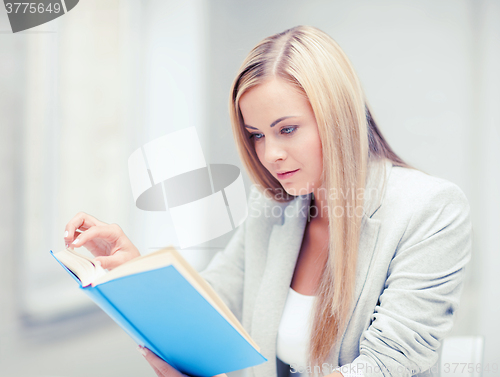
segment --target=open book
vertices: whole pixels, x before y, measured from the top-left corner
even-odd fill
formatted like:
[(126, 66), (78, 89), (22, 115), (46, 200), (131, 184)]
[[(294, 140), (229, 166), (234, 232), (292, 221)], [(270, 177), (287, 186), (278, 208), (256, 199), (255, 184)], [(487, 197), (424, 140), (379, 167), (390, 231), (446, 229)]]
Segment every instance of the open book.
[(173, 247), (169, 247), (131, 260), (109, 271), (104, 270), (90, 258), (68, 249), (55, 253), (51, 253), (79, 284), (80, 288), (139, 344), (151, 350), (179, 371), (194, 376), (212, 376), (257, 365), (268, 360), (260, 352), (259, 348), (233, 314), (213, 289), (183, 257)]

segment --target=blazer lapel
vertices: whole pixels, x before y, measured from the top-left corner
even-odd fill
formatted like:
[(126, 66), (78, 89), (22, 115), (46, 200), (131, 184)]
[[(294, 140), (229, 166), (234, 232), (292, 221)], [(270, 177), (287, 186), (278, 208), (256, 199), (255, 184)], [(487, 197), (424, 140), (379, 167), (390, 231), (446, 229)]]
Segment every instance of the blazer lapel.
[[(380, 207), (385, 194), (386, 185), (392, 166), (392, 162), (384, 159), (373, 162), (369, 168), (365, 189), (364, 213), (362, 220), (357, 260), (355, 290), (353, 302), (349, 314), (349, 321), (340, 338), (340, 341), (336, 342), (328, 360), (334, 361), (340, 366), (339, 359), (341, 346), (351, 319), (365, 285), (376, 247), (381, 224), (381, 220), (372, 218), (374, 214)], [(357, 348), (358, 344), (353, 343), (352, 346)]]
[(311, 196), (303, 195), (286, 204), (276, 204), (276, 208), (280, 207), (282, 211), (281, 221), (274, 225), (269, 240), (266, 265), (255, 302), (254, 313), (252, 320), (251, 333), (252, 339), (261, 347), (261, 352), (269, 361), (252, 368), (255, 376), (267, 377), (276, 375), (276, 345), (277, 333), (283, 310), (302, 242)]

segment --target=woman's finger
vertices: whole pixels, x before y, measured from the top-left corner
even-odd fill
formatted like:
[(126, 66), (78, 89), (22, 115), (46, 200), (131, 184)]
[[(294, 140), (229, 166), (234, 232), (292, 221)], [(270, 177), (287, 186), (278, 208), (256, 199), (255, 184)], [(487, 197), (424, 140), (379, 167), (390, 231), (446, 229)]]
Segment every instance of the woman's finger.
[(139, 349), (148, 362), (155, 370), (158, 376), (163, 377), (187, 377), (187, 376), (178, 371), (170, 365), (157, 356), (152, 352), (146, 348), (139, 346)]
[(150, 366), (151, 366), (158, 377), (163, 377), (163, 375), (157, 368), (150, 364)]
[[(151, 367), (152, 367), (155, 372), (157, 376), (161, 377), (163, 376), (159, 370), (155, 366), (150, 363), (149, 363)], [(138, 351), (145, 357), (146, 355), (146, 351), (144, 347), (138, 346)]]
[(84, 231), (87, 230), (93, 226), (102, 225), (106, 224), (98, 220), (92, 216), (87, 214), (83, 212), (80, 212), (72, 218), (68, 223), (65, 228), (64, 237), (65, 244), (71, 244), (78, 235), (74, 233), (79, 229)]
[(158, 377), (162, 377), (162, 375), (160, 371), (156, 368), (150, 364), (150, 365), (153, 369)]
[[(146, 348), (138, 346), (139, 351), (146, 359), (159, 377), (176, 377), (178, 376), (187, 377), (186, 375), (181, 373), (172, 367), (157, 356), (152, 352)], [(224, 373), (216, 375), (212, 377), (226, 377), (228, 376)]]
[[(112, 224), (110, 225), (94, 226), (76, 236), (76, 238), (69, 244), (69, 248), (80, 247), (84, 246), (88, 242), (97, 239), (104, 240), (110, 243), (116, 242), (120, 235), (119, 227), (115, 226)], [(102, 255), (108, 255), (103, 252)]]
[(94, 260), (100, 262), (102, 267), (102, 268), (110, 270), (117, 267), (122, 264), (133, 258), (130, 254), (130, 253), (119, 251), (109, 256), (101, 256), (94, 258)]

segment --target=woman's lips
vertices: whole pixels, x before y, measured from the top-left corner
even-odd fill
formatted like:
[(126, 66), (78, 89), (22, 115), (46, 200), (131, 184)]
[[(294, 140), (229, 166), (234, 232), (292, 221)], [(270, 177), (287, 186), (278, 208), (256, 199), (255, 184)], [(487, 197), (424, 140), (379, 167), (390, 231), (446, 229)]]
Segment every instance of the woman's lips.
[(285, 179), (289, 178), (296, 173), (299, 169), (292, 171), (282, 174), (277, 173), (278, 179), (282, 180)]

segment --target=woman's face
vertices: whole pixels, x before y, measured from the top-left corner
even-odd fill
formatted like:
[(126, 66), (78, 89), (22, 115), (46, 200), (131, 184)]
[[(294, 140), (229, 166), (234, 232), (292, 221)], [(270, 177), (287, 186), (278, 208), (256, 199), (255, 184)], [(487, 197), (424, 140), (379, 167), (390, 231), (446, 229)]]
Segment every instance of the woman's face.
[[(277, 179), (288, 194), (293, 195), (302, 195), (310, 193), (321, 186), (320, 178), (322, 170), (322, 151), (319, 133), (315, 117), (308, 100), (298, 93), (294, 87), (280, 79), (273, 79), (248, 90), (242, 96), (239, 103), (245, 126), (249, 132), (258, 157), (263, 166)], [(294, 174), (279, 174), (294, 171)]]

